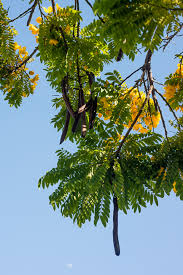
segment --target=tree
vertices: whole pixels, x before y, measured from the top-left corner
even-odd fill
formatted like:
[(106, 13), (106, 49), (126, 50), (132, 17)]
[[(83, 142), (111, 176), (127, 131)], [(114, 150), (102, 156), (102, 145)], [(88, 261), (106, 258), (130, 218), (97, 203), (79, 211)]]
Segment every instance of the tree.
[[(59, 113), (51, 120), (58, 131), (62, 130), (60, 143), (67, 139), (78, 145), (78, 151), (72, 154), (61, 149), (57, 151), (58, 159), (57, 167), (46, 173), (39, 181), (39, 186), (44, 188), (59, 183), (58, 188), (50, 195), (50, 203), (54, 209), (59, 208), (63, 216), (69, 217), (80, 226), (93, 217), (95, 226), (99, 220), (106, 226), (110, 215), (110, 205), (113, 201), (113, 239), (116, 256), (120, 254), (118, 238), (118, 211), (122, 210), (126, 214), (131, 207), (134, 211), (139, 211), (149, 203), (158, 205), (158, 198), (168, 194), (173, 190), (179, 198), (183, 200), (183, 136), (182, 131), (183, 119), (181, 113), (183, 109), (183, 84), (182, 53), (177, 53), (178, 63), (178, 69), (167, 78), (164, 84), (165, 94), (160, 93), (156, 87), (158, 81), (154, 79), (151, 67), (151, 60), (155, 51), (166, 50), (167, 45), (180, 33), (183, 26), (182, 20), (183, 8), (182, 1), (163, 0), (159, 1), (124, 1), (96, 0), (93, 6), (86, 0), (88, 4), (93, 10), (98, 19), (94, 18), (93, 22), (82, 28), (80, 24), (82, 14), (79, 8), (79, 0), (74, 1), (74, 6), (62, 8), (52, 0), (50, 6), (46, 8), (40, 6), (45, 2), (40, 0), (30, 0), (30, 7), (15, 18), (10, 20), (1, 3), (0, 22), (0, 84), (5, 98), (11, 106), (19, 107), (23, 97), (28, 97), (35, 89), (39, 76), (32, 71), (27, 72), (28, 63), (32, 61), (35, 54), (45, 66), (47, 73), (46, 78), (59, 95), (52, 100)], [(99, 75), (105, 64), (112, 63), (115, 59), (120, 62), (125, 54), (133, 60), (138, 52), (144, 50), (145, 56), (143, 64), (124, 79), (116, 70), (107, 73), (105, 79), (100, 79)], [(10, 24), (23, 16), (28, 16), (27, 23), (32, 34), (36, 36), (37, 45), (32, 53), (28, 54), (25, 48), (13, 41), (17, 31)], [(162, 111), (163, 104), (167, 105), (174, 118), (171, 124), (177, 131), (176, 135), (170, 137), (167, 131), (167, 122)], [(132, 87), (127, 87), (126, 80), (136, 73), (138, 76)], [(164, 129), (164, 137), (154, 131), (161, 119)], [(39, 9), (40, 15), (36, 20), (37, 26), (31, 23), (32, 17), (35, 9)]]

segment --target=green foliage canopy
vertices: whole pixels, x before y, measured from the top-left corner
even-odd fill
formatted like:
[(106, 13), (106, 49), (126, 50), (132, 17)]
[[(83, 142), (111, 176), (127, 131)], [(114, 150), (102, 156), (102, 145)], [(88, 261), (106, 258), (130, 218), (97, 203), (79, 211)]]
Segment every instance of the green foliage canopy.
[[(26, 67), (36, 52), (47, 71), (46, 77), (52, 88), (56, 90), (58, 96), (53, 99), (53, 104), (59, 112), (52, 120), (53, 126), (62, 132), (60, 143), (67, 139), (77, 144), (78, 148), (76, 153), (72, 154), (62, 149), (57, 151), (58, 159), (57, 166), (40, 178), (39, 187), (47, 188), (51, 185), (58, 185), (54, 192), (50, 195), (50, 203), (54, 209), (59, 208), (63, 216), (69, 217), (80, 226), (93, 217), (95, 226), (99, 220), (106, 226), (110, 216), (110, 205), (112, 201), (114, 205), (113, 218), (114, 225), (113, 237), (116, 256), (120, 254), (117, 232), (117, 219), (119, 210), (127, 214), (128, 210), (139, 211), (149, 203), (158, 205), (158, 198), (162, 198), (173, 190), (179, 198), (183, 201), (183, 138), (182, 125), (183, 119), (181, 113), (176, 111), (183, 111), (183, 83), (182, 54), (178, 53), (179, 62), (178, 69), (167, 78), (164, 84), (165, 94), (160, 93), (156, 88), (151, 68), (151, 60), (155, 51), (159, 51), (162, 46), (164, 51), (170, 42), (180, 33), (183, 26), (182, 18), (183, 12), (183, 5), (182, 1), (161, 0), (161, 1), (96, 0), (93, 7), (90, 2), (86, 1), (93, 10), (95, 17), (91, 23), (81, 28), (82, 13), (79, 8), (79, 0), (73, 1), (74, 6), (62, 8), (52, 0), (51, 6), (46, 8), (41, 6), (45, 1), (33, 0), (29, 2), (29, 8), (14, 19), (10, 20), (0, 0), (0, 86), (10, 106), (20, 107), (23, 97), (27, 97), (32, 94), (39, 78), (37, 74), (31, 78), (34, 73)], [(120, 61), (125, 54), (133, 61), (140, 48), (146, 53), (145, 60), (141, 67), (134, 71), (125, 80), (116, 70), (107, 73), (105, 80), (99, 77), (105, 65), (111, 63), (116, 59)], [(38, 44), (32, 53), (28, 54), (25, 48), (14, 42), (16, 31), (11, 25), (13, 21), (28, 14), (27, 23)], [(169, 137), (161, 105), (158, 99), (159, 96), (167, 106), (175, 119), (172, 123), (177, 132), (174, 137)], [(127, 87), (125, 81), (133, 75), (140, 72), (141, 74), (136, 80), (133, 87)], [(31, 20), (36, 8), (41, 14), (36, 20), (39, 26), (31, 25)], [(161, 119), (165, 135), (160, 135), (154, 131)]]

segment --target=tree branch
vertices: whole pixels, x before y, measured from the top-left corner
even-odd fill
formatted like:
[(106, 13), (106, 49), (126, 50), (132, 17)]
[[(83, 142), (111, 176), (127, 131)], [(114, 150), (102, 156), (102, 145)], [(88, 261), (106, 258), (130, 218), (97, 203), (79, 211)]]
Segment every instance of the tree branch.
[(115, 157), (118, 157), (121, 149), (126, 139), (130, 133), (141, 114), (148, 99), (149, 99), (150, 95), (152, 92), (154, 88), (153, 79), (151, 69), (151, 61), (152, 53), (149, 49), (146, 55), (145, 62), (143, 68), (143, 72), (141, 78), (143, 80), (144, 80), (144, 76), (146, 72), (149, 82), (150, 85), (149, 90), (146, 94), (146, 97), (138, 113), (135, 118), (130, 127), (126, 133), (117, 150), (115, 153)]
[(115, 154), (116, 156), (117, 158), (118, 156), (120, 151), (126, 139), (133, 128), (133, 127), (137, 121), (140, 116), (147, 101), (154, 87), (152, 86), (151, 86), (141, 107), (138, 113), (135, 118), (130, 127), (126, 133), (123, 139), (120, 144), (118, 149)]
[(53, 0), (51, 0), (52, 4), (53, 13), (55, 16), (56, 12), (55, 5), (55, 1)]
[(175, 113), (172, 107), (171, 106), (162, 94), (157, 91), (157, 89), (155, 89), (155, 91), (163, 100), (168, 106), (173, 115), (176, 120), (177, 121), (179, 130), (180, 130), (180, 126), (178, 118)]
[(28, 12), (31, 11), (31, 10), (33, 6), (29, 8), (25, 11), (19, 15), (15, 18), (9, 21), (9, 23), (13, 22), (18, 19), (26, 15), (27, 15)]
[(158, 106), (158, 107), (160, 114), (163, 126), (165, 133), (166, 138), (169, 142), (168, 138), (168, 135), (165, 122), (161, 109), (158, 103), (157, 102)]
[(183, 27), (183, 23), (182, 23), (179, 28), (176, 32), (173, 32), (175, 33), (170, 36), (162, 40), (168, 41), (162, 46), (163, 48), (163, 52), (165, 49), (174, 37), (180, 32)]
[(140, 70), (143, 69), (143, 66), (140, 67), (133, 72), (124, 79), (120, 84), (121, 85), (134, 74)]
[[(91, 3), (87, 0), (84, 1), (91, 7), (91, 8), (93, 11), (93, 7)], [(98, 13), (96, 14), (99, 19), (100, 19), (102, 23), (104, 23), (106, 22), (102, 19), (103, 18), (99, 16)]]
[(28, 62), (33, 56), (37, 51), (38, 49), (38, 45), (29, 56), (21, 63), (13, 69), (10, 73), (17, 71), (17, 70)]
[(32, 6), (30, 14), (27, 22), (27, 26), (29, 26), (30, 23), (34, 12), (39, 0), (35, 0), (33, 6)]

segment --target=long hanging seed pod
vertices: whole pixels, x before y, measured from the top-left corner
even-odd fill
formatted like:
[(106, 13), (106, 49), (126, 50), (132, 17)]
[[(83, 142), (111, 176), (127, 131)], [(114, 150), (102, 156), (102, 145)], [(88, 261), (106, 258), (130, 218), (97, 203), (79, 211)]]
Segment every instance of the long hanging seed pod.
[(67, 85), (68, 87), (67, 82), (68, 76), (66, 76), (62, 81), (61, 85), (62, 87), (62, 92), (63, 98), (65, 102), (66, 106), (72, 117), (75, 117), (75, 112), (74, 112), (70, 102), (69, 99), (68, 95), (67, 94), (67, 87), (68, 89)]
[[(72, 127), (72, 132), (75, 133), (80, 119), (81, 117), (81, 113), (77, 113), (75, 118), (74, 123)], [(80, 109), (81, 105), (80, 90), (79, 92), (78, 107), (78, 111)]]
[(66, 119), (64, 127), (60, 141), (60, 144), (62, 144), (65, 139), (65, 138), (67, 134), (69, 124), (70, 120), (70, 114), (68, 110), (66, 112)]
[(113, 242), (116, 256), (119, 256), (120, 254), (120, 247), (118, 237), (118, 207), (117, 198), (115, 197), (113, 197), (113, 207), (114, 205), (113, 214)]
[(89, 125), (89, 129), (92, 129), (94, 124), (95, 116), (96, 118), (97, 104), (97, 96), (96, 96), (92, 103), (92, 106), (90, 110)]

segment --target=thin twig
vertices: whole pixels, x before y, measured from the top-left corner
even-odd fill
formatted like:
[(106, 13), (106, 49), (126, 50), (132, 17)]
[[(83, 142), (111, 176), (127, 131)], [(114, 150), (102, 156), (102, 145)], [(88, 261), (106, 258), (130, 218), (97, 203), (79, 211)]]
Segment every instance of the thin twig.
[(55, 16), (56, 12), (55, 5), (55, 1), (53, 0), (51, 0), (52, 4), (53, 13)]
[(174, 37), (180, 32), (183, 27), (183, 23), (182, 23), (179, 28), (176, 32), (173, 33), (175, 34), (173, 34), (167, 38), (163, 39), (167, 41), (162, 47), (163, 47), (163, 52), (165, 49)]
[(159, 85), (164, 86), (166, 86), (164, 84), (154, 80), (153, 78), (153, 82)]
[(148, 99), (154, 88), (153, 78), (151, 68), (151, 63), (152, 51), (150, 50), (149, 49), (146, 55), (145, 62), (143, 68), (143, 72), (140, 80), (144, 81), (144, 76), (146, 72), (147, 74), (148, 80), (150, 85), (149, 90), (146, 94), (146, 97), (138, 113), (132, 123), (130, 127), (126, 133), (117, 150), (115, 153), (115, 157), (118, 157), (121, 149), (126, 139), (133, 128), (133, 127), (137, 121), (141, 114)]
[(25, 11), (19, 15), (15, 18), (9, 21), (9, 23), (13, 22), (18, 19), (26, 15), (28, 14), (26, 13), (29, 13), (29, 10), (30, 12), (33, 6), (29, 8)]
[[(96, 14), (99, 19), (100, 19), (102, 23), (106, 23), (105, 22), (102, 17), (100, 17), (98, 13)], [(85, 0), (85, 1), (91, 8), (93, 11), (93, 7), (91, 3), (87, 0)]]
[(157, 103), (161, 118), (163, 126), (165, 133), (165, 134), (167, 141), (169, 141), (168, 136), (167, 130), (165, 122), (161, 109), (159, 105), (159, 103)]
[(121, 141), (119, 146), (115, 154), (116, 157), (118, 157), (120, 151), (126, 139), (133, 128), (133, 127), (137, 121), (140, 116), (147, 101), (154, 87), (152, 86), (151, 85), (147, 95), (146, 96), (146, 97), (138, 113), (135, 118), (130, 127), (126, 133), (122, 141)]
[(29, 56), (21, 63), (12, 70), (11, 73), (16, 71), (21, 67), (27, 63), (37, 51), (38, 49), (38, 45)]
[(39, 1), (38, 3), (38, 7), (42, 18), (42, 20), (44, 16), (46, 19), (46, 15), (42, 12), (41, 6)]
[(177, 121), (179, 130), (180, 130), (180, 126), (181, 126), (179, 123), (178, 117), (176, 115), (174, 111), (171, 106), (162, 94), (157, 91), (157, 89), (155, 89), (155, 91), (163, 100), (168, 106), (170, 110), (174, 116), (174, 117), (176, 120)]
[(121, 85), (134, 74), (140, 70), (143, 69), (143, 66), (140, 67), (133, 72), (124, 79), (119, 85)]
[(28, 27), (30, 23), (34, 12), (39, 0), (35, 0), (30, 13), (29, 17), (27, 21), (27, 25)]

